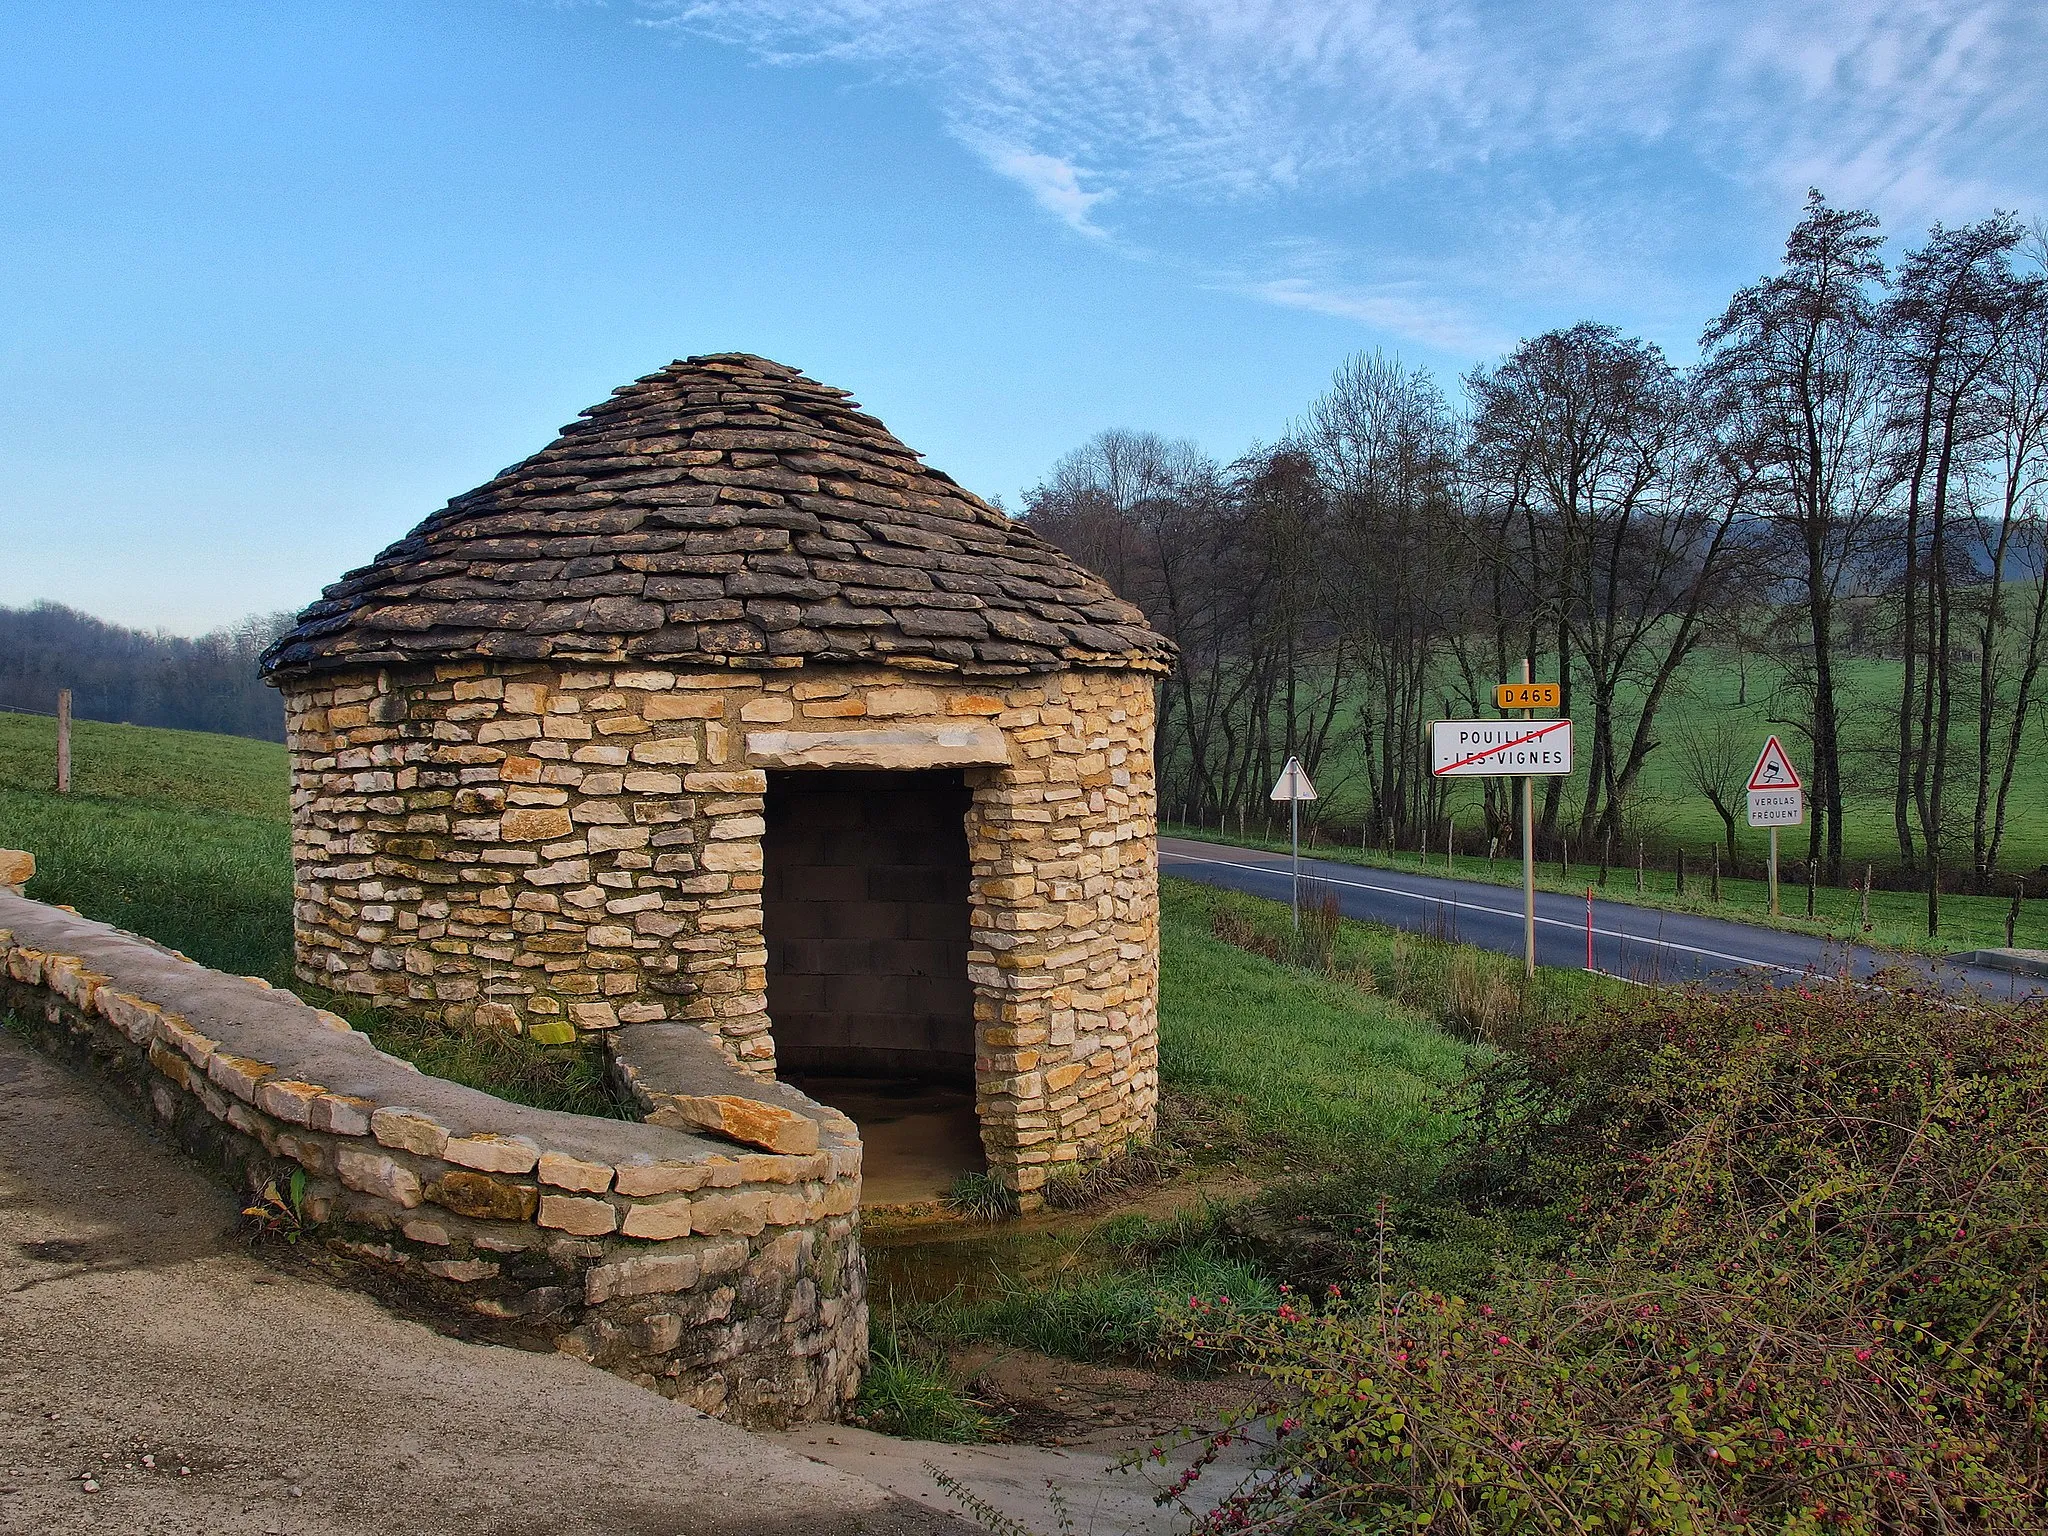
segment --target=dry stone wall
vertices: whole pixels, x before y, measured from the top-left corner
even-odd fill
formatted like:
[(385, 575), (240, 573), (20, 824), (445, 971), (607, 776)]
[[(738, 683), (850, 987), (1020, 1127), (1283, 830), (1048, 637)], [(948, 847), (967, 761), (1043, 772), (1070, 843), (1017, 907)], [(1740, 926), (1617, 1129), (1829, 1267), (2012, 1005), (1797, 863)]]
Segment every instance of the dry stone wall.
[(856, 1391), (866, 1355), (865, 1269), (858, 1236), (860, 1145), (853, 1125), (837, 1112), (740, 1071), (695, 1027), (644, 1025), (617, 1037), (614, 1067), (650, 1120), (725, 1125), (743, 1139), (778, 1138), (805, 1151), (769, 1154), (669, 1127), (535, 1110), (434, 1078), (376, 1048), (342, 1019), (255, 980), (221, 975), (146, 941), (8, 891), (0, 891), (0, 1005), (55, 1052), (103, 1076), (144, 1116), (252, 1193), (302, 1170), (308, 1247), (381, 1272), (385, 1293), (509, 1342), (558, 1349), (713, 1413), (760, 1425), (835, 1416)]
[(1027, 1195), (1060, 1163), (1100, 1156), (1151, 1132), (1156, 1096), (1157, 909), (1151, 675), (1127, 669), (1079, 670), (998, 681), (880, 666), (770, 666), (695, 671), (474, 660), (417, 668), (320, 674), (285, 684), (293, 775), (297, 964), (306, 980), (375, 1001), (433, 1008), (455, 1023), (532, 1031), (546, 1038), (655, 1022), (689, 1023), (716, 1039), (736, 1063), (765, 1078), (776, 1068), (762, 925), (764, 797), (771, 770), (962, 767), (970, 792), (971, 974), (984, 1139), (993, 1166)]

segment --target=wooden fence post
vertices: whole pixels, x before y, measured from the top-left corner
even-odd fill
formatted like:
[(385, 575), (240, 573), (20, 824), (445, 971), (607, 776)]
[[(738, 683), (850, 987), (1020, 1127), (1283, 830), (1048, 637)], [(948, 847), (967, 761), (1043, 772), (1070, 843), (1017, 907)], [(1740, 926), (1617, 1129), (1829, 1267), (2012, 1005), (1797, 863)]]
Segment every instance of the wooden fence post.
[(69, 794), (71, 773), (71, 746), (70, 739), (72, 696), (71, 689), (60, 689), (57, 698), (56, 791), (61, 794)]

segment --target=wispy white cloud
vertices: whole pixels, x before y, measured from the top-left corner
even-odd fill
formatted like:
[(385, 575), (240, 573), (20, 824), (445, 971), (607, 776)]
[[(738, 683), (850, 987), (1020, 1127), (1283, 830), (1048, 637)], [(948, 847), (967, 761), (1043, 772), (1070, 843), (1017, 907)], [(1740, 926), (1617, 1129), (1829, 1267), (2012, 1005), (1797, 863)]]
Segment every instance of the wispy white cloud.
[(1241, 270), (1217, 271), (1205, 279), (1205, 287), (1249, 297), (1263, 303), (1351, 321), (1386, 336), (1455, 355), (1489, 354), (1512, 342), (1512, 335), (1478, 318), (1449, 290), (1465, 286), (1440, 272), (1360, 277), (1360, 264), (1340, 243), (1322, 238), (1297, 236), (1268, 241), (1255, 249)]
[[(1626, 241), (1631, 223), (1688, 176), (1698, 199), (1740, 193), (1792, 209), (1809, 183), (1841, 201), (1873, 203), (1895, 226), (2039, 200), (2048, 185), (2033, 144), (2048, 108), (2048, 6), (2037, 0), (1566, 0), (1027, 0), (637, 0), (643, 21), (743, 48), (765, 62), (848, 66), (928, 96), (953, 136), (1072, 230), (1097, 238), (1208, 220), (1215, 210), (1264, 210), (1278, 225), (1296, 208), (1368, 205), (1380, 225), (1451, 208), (1473, 230), (1498, 219), (1503, 188), (1554, 184), (1550, 247), (1524, 246), (1518, 270), (1587, 271), (1570, 231), (1594, 219)], [(1442, 305), (1423, 297), (1403, 322), (1408, 288), (1280, 271), (1240, 285), (1265, 301), (1347, 316), (1410, 333), (1459, 331)]]
[(1062, 4), (1055, 0), (644, 0), (649, 19), (749, 48), (765, 59), (856, 62), (929, 90), (954, 130), (974, 143), (1091, 167), (1109, 183), (1147, 190), (1258, 192), (1326, 179), (1369, 182), (1624, 135), (1637, 140), (1683, 139), (1728, 156), (1737, 175), (1829, 162), (1884, 182), (1963, 172), (1987, 135), (2006, 143), (2038, 121), (2047, 93), (2048, 10), (2033, 0), (1660, 0), (1572, 0), (1544, 6), (1471, 0), (1121, 0), (1115, 4)]
[(1511, 339), (1497, 329), (1477, 323), (1452, 306), (1429, 299), (1418, 283), (1377, 290), (1328, 286), (1310, 278), (1292, 275), (1239, 284), (1236, 290), (1267, 303), (1356, 321), (1399, 338), (1457, 355), (1497, 351)]
[(1091, 207), (1114, 195), (1106, 191), (1088, 191), (1080, 184), (1084, 173), (1067, 159), (1011, 146), (993, 144), (976, 146), (991, 168), (1025, 188), (1041, 208), (1058, 218), (1075, 231), (1096, 238), (1106, 238), (1106, 232), (1090, 220)]
[(1818, 183), (1840, 201), (1878, 203), (1894, 219), (1950, 218), (1984, 213), (1992, 203), (2043, 191), (2032, 144), (2048, 102), (2048, 75), (2038, 63), (2048, 52), (2048, 9), (2028, 0), (1883, 0), (1856, 4), (1807, 2), (1761, 10), (1728, 31), (1714, 57), (1713, 90), (1702, 95), (1694, 115), (1697, 140), (1732, 173), (1790, 193)]

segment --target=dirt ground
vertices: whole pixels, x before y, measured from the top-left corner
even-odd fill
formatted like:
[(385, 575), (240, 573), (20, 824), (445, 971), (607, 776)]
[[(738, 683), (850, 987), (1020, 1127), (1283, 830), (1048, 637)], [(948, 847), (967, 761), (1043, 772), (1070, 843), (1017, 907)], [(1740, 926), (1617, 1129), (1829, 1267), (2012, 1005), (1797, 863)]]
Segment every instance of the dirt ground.
[[(784, 1445), (856, 1473), (936, 1509), (958, 1507), (938, 1479), (956, 1480), (1004, 1518), (1047, 1536), (1070, 1524), (1076, 1536), (1169, 1536), (1183, 1530), (1247, 1477), (1253, 1476), (1266, 1440), (1231, 1445), (1179, 1497), (1158, 1501), (1202, 1448), (1176, 1433), (1185, 1423), (1214, 1424), (1254, 1400), (1254, 1387), (1246, 1380), (1186, 1381), (1137, 1368), (1088, 1366), (1027, 1351), (977, 1348), (956, 1354), (952, 1367), (978, 1401), (1007, 1418), (1006, 1443), (957, 1446), (898, 1440), (845, 1426), (813, 1426), (774, 1437)], [(1167, 1453), (1161, 1459), (1148, 1454), (1155, 1445)]]
[[(960, 1536), (971, 1531), (948, 1479), (1006, 1519), (1049, 1534), (1069, 1519), (1080, 1536), (1167, 1536), (1251, 1472), (1258, 1449), (1235, 1446), (1176, 1502), (1154, 1500), (1196, 1453), (1176, 1437), (1183, 1424), (1215, 1424), (1253, 1399), (1249, 1381), (1188, 1381), (1135, 1367), (1090, 1366), (1017, 1349), (971, 1348), (953, 1359), (954, 1376), (1005, 1425), (1004, 1444), (957, 1446), (898, 1440), (835, 1424), (754, 1437), (566, 1358), (460, 1341), (398, 1316), (290, 1255), (253, 1252), (236, 1234), (239, 1199), (107, 1103), (97, 1088), (0, 1033), (0, 1536), (79, 1531), (202, 1536), (439, 1536), (658, 1536)], [(969, 1268), (987, 1263), (988, 1232), (930, 1205), (875, 1214), (917, 1245), (917, 1268), (949, 1272), (948, 1248)], [(1186, 1204), (1237, 1193), (1242, 1175), (1213, 1170), (1170, 1186), (1132, 1191), (1117, 1204), (1162, 1216)], [(998, 1248), (1101, 1220), (1101, 1212), (1045, 1213), (999, 1228)], [(1164, 1464), (1144, 1456), (1153, 1444), (1170, 1448)]]
[(73, 1532), (195, 1536), (599, 1536), (957, 1536), (974, 1528), (938, 1509), (691, 1411), (566, 1358), (457, 1341), (391, 1315), (366, 1297), (263, 1262), (232, 1235), (239, 1201), (105, 1103), (93, 1086), (0, 1034), (0, 1531), (12, 1536)]
[(1134, 1366), (1083, 1364), (1025, 1350), (977, 1346), (958, 1352), (952, 1359), (952, 1373), (975, 1399), (1004, 1421), (1003, 1439), (1013, 1443), (1094, 1449), (1117, 1455), (1152, 1444), (1190, 1424), (1214, 1425), (1257, 1402), (1257, 1385), (1244, 1378), (1190, 1381)]

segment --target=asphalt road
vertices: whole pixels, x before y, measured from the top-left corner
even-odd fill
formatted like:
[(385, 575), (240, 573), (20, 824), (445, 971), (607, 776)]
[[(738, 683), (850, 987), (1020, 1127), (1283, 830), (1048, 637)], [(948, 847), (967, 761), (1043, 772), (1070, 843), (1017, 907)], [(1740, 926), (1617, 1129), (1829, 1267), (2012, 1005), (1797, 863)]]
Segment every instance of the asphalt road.
[[(1783, 983), (1812, 975), (1864, 977), (1886, 966), (1912, 965), (1947, 990), (2011, 996), (2048, 991), (2048, 981), (1984, 967), (1934, 962), (1783, 930), (1596, 899), (1591, 914), (1593, 969), (1644, 983), (1731, 982), (1744, 977)], [(1334, 892), (1345, 915), (1419, 932), (1430, 932), (1490, 950), (1519, 956), (1524, 946), (1520, 891), (1495, 884), (1377, 869), (1303, 857), (1302, 883)], [(1163, 836), (1158, 845), (1162, 873), (1286, 902), (1290, 897), (1291, 867), (1289, 855)], [(1588, 916), (1585, 898), (1537, 891), (1537, 963), (1560, 968), (1586, 969)]]

